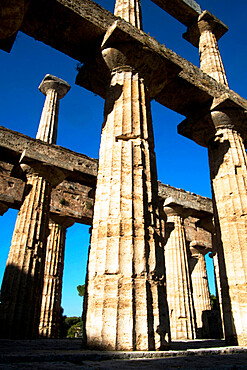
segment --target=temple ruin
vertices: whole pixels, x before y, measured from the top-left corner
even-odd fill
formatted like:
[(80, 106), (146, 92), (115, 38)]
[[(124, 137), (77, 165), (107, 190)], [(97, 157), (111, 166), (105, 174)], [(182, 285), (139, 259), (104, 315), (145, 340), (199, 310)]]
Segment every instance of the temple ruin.
[[(152, 0), (162, 9), (188, 27), (183, 37), (200, 50), (200, 69), (148, 36), (142, 29), (141, 4), (139, 0), (116, 0), (114, 15), (90, 0), (16, 0), (4, 5), (0, 27), (0, 47), (9, 53), (19, 30), (57, 49), (82, 63), (76, 79), (77, 84), (101, 96), (105, 101), (99, 161), (56, 145), (59, 103), (70, 89), (69, 84), (58, 77), (47, 74), (38, 88), (46, 97), (36, 139), (0, 126), (0, 215), (10, 208), (19, 209), (1, 291), (0, 319), (1, 337), (11, 339), (29, 339), (41, 336), (52, 338), (57, 336), (62, 284), (66, 229), (76, 222), (92, 225), (84, 306), (84, 337), (86, 348), (114, 350), (160, 350), (169, 348), (171, 340), (209, 338), (212, 334), (211, 320), (217, 320), (222, 329), (227, 344), (247, 345), (247, 252), (246, 241), (247, 213), (245, 129), (247, 101), (229, 88), (217, 42), (227, 30), (226, 26), (207, 10), (203, 12), (195, 0)], [(160, 183), (157, 178), (150, 100), (154, 99), (159, 103), (185, 116), (185, 120), (178, 125), (178, 133), (208, 148), (210, 172), (213, 195), (213, 200)], [(213, 318), (211, 307), (205, 259), (207, 252), (213, 258), (220, 315)]]

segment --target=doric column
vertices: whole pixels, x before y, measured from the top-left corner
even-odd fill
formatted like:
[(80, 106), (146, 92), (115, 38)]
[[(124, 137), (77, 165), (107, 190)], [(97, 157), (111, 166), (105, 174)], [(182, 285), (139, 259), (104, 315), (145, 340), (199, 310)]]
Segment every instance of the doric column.
[[(58, 333), (58, 323), (60, 311), (62, 292), (62, 283), (64, 260), (65, 239), (66, 233), (66, 227), (62, 220), (49, 219), (49, 226), (50, 232), (47, 241), (47, 247), (45, 264), (43, 292), (42, 297), (39, 330), (39, 334), (42, 336), (56, 338)], [(46, 97), (36, 138), (51, 144), (56, 144), (59, 106), (59, 100), (64, 97), (70, 89), (70, 85), (66, 82), (54, 76), (47, 74), (39, 86), (39, 89)]]
[(166, 287), (167, 285), (167, 297), (170, 317), (171, 335), (171, 340), (176, 340), (195, 339), (195, 323), (191, 285), (190, 274), (188, 262), (188, 253), (186, 243), (185, 232), (183, 224), (182, 209), (179, 207), (164, 206), (164, 210), (167, 216), (166, 229), (166, 237), (167, 241), (165, 245)]
[(205, 258), (204, 254), (207, 250), (201, 246), (200, 242), (194, 241), (190, 243), (190, 248), (191, 256), (189, 261), (190, 267), (192, 286), (194, 307), (195, 311), (197, 327), (197, 338), (203, 338), (203, 331), (209, 332), (209, 328), (205, 328), (206, 322), (203, 322), (203, 311), (211, 310), (211, 306), (207, 272)]
[(216, 80), (224, 85), (228, 86), (228, 84), (225, 71), (218, 46), (217, 41), (228, 29), (225, 25), (210, 13), (208, 11), (204, 11), (198, 18), (197, 24), (193, 24), (187, 31), (183, 36), (194, 45), (199, 47), (200, 63), (200, 67), (204, 72), (208, 74)]
[[(25, 197), (18, 214), (14, 231), (1, 291), (1, 298), (2, 300), (0, 308), (1, 326), (1, 336), (7, 338), (29, 338), (36, 337), (38, 333), (44, 272), (46, 244), (48, 229), (50, 200), (52, 187), (55, 186), (64, 179), (64, 174), (55, 168), (44, 168), (42, 164), (34, 163), (30, 163), (30, 166), (21, 164), (23, 171), (26, 175), (26, 182)], [(56, 86), (57, 79), (47, 74), (45, 83), (50, 91), (50, 85), (54, 81)], [(49, 111), (48, 115), (56, 115), (57, 111)], [(23, 155), (21, 161), (25, 161), (25, 156)], [(59, 87), (58, 91), (60, 91), (61, 86), (59, 82)]]
[[(129, 64), (124, 54), (125, 45), (121, 44), (121, 52), (116, 42), (113, 48), (103, 49), (103, 56), (112, 76), (105, 103), (105, 119), (103, 124), (100, 151), (92, 234), (88, 266), (88, 275), (86, 299), (86, 338), (88, 346), (114, 350), (152, 350), (162, 348), (167, 345), (169, 329), (164, 283), (164, 264), (160, 240), (156, 166), (149, 96), (145, 83), (139, 75)], [(116, 1), (117, 15), (124, 6), (124, 14), (131, 14), (133, 2), (139, 5), (139, 1)], [(134, 19), (139, 18), (138, 13), (134, 10), (135, 15)]]
[(209, 143), (209, 158), (210, 170), (213, 192), (213, 200), (215, 216), (216, 230), (218, 233), (217, 239), (220, 271), (225, 333), (227, 342), (242, 345), (247, 345), (247, 231), (247, 186), (246, 182), (247, 170), (247, 162), (246, 153), (242, 137), (239, 131), (234, 126), (235, 122), (241, 121), (241, 112), (233, 110), (226, 111), (217, 111), (212, 113), (213, 122), (217, 127), (217, 131), (214, 138)]
[[(237, 101), (234, 102), (226, 95), (214, 100), (210, 113), (196, 121), (188, 119), (181, 124), (179, 132), (201, 144), (208, 147), (210, 172), (212, 188), (214, 214), (220, 275), (223, 309), (223, 314), (226, 342), (230, 344), (246, 345), (247, 341), (247, 229), (247, 187), (246, 183), (247, 169), (247, 161), (244, 143), (246, 128), (246, 111)], [(188, 136), (188, 127), (191, 131)]]
[(59, 100), (65, 96), (70, 89), (70, 85), (65, 81), (49, 74), (47, 74), (42, 81), (39, 87), (39, 89), (46, 97), (37, 133), (36, 138), (37, 139), (44, 141), (50, 144), (55, 144), (57, 137), (58, 111), (59, 113)]
[(67, 228), (72, 226), (73, 222), (68, 219), (62, 220), (51, 217), (49, 221), (49, 229), (50, 231), (47, 242), (44, 277), (44, 281), (39, 328), (39, 334), (43, 337), (56, 338), (58, 334), (59, 324), (59, 318), (61, 305), (62, 291), (62, 282), (64, 263), (65, 241)]
[(224, 338), (225, 338), (224, 328), (223, 313), (223, 307), (222, 296), (220, 278), (220, 271), (218, 257), (218, 253), (214, 252), (213, 252), (209, 254), (209, 257), (212, 258), (213, 262), (214, 270), (215, 283), (216, 293), (217, 304), (217, 308), (219, 315), (219, 328), (220, 336)]

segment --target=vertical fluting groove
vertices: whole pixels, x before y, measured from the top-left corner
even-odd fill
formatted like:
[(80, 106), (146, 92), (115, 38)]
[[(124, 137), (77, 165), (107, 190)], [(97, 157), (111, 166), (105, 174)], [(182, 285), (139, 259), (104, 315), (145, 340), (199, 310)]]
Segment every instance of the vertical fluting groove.
[(210, 30), (205, 30), (201, 33), (199, 42), (200, 64), (200, 68), (216, 80), (224, 85), (228, 86), (228, 84), (225, 71), (222, 60), (217, 43), (215, 36)]
[(58, 333), (58, 323), (61, 300), (62, 279), (63, 273), (66, 229), (58, 224), (50, 220), (49, 226), (50, 228), (50, 233), (47, 242), (47, 250), (44, 277), (44, 283), (42, 301), (42, 306), (40, 318), (39, 332), (41, 336), (50, 337), (56, 337)]
[[(147, 127), (143, 130), (143, 126), (149, 124), (146, 117), (147, 113), (144, 108), (145, 96), (145, 90), (141, 88), (138, 74), (131, 71), (114, 72), (110, 89), (112, 94), (115, 85), (122, 88), (121, 94), (117, 96), (114, 102), (114, 107), (108, 114), (107, 101), (105, 110), (106, 115), (104, 128), (102, 132), (102, 143), (100, 151), (99, 171), (96, 194), (96, 199), (101, 202), (104, 200), (100, 196), (103, 187), (107, 185), (110, 190), (108, 204), (97, 205), (98, 209), (109, 208), (109, 213), (104, 213), (107, 231), (102, 237), (107, 256), (107, 267), (104, 272), (96, 265), (95, 275), (90, 273), (90, 267), (91, 257), (89, 257), (89, 275), (88, 293), (89, 301), (86, 326), (88, 345), (92, 347), (98, 344), (101, 348), (116, 349), (153, 349), (160, 344), (156, 335), (156, 343), (154, 343), (154, 324), (158, 326), (158, 312), (152, 313), (156, 298), (157, 285), (150, 285), (147, 277), (150, 270), (153, 274), (155, 264), (154, 239), (151, 229), (154, 223), (145, 224), (144, 206), (150, 213), (154, 211), (148, 204), (152, 199), (152, 194), (147, 195), (151, 190), (150, 166), (148, 136), (143, 138), (143, 131), (147, 132)], [(92, 234), (92, 250), (101, 247), (95, 238), (99, 236), (102, 216), (98, 210), (94, 215), (94, 220)], [(91, 300), (95, 300), (95, 292), (102, 289), (103, 295), (101, 302), (97, 298), (97, 305), (101, 305), (100, 311), (94, 308)], [(107, 166), (107, 160), (111, 169), (109, 174), (103, 173), (101, 165)], [(150, 250), (145, 253), (146, 243), (149, 238), (152, 257), (150, 259)], [(109, 144), (112, 143), (107, 157), (104, 152)], [(94, 327), (96, 322), (101, 328), (99, 332)]]
[[(14, 231), (5, 274), (2, 287), (2, 291), (3, 303), (5, 300), (5, 296), (9, 297), (1, 309), (4, 320), (2, 328), (4, 337), (20, 337), (30, 338), (37, 334), (38, 318), (40, 308), (39, 291), (41, 294), (42, 284), (42, 267), (45, 254), (46, 233), (46, 229), (48, 221), (48, 210), (44, 200), (47, 196), (50, 190), (50, 186), (45, 180), (35, 176), (29, 176), (27, 183), (31, 188), (22, 205), (19, 213), (17, 217), (16, 226)], [(18, 257), (16, 254), (16, 246), (18, 249)], [(32, 300), (32, 299), (36, 294), (37, 298)], [(45, 216), (42, 218), (43, 212)]]
[(208, 328), (205, 327), (206, 323), (207, 322), (203, 322), (203, 311), (211, 310), (210, 295), (209, 290), (207, 273), (205, 259), (204, 255), (197, 251), (195, 247), (191, 249), (192, 254), (191, 261), (191, 276), (193, 292), (193, 298), (195, 311), (196, 315), (197, 331), (197, 337), (201, 338), (203, 335), (203, 330), (208, 332)]
[(192, 294), (190, 286), (190, 277), (188, 265), (188, 259), (184, 232), (181, 217), (176, 215), (168, 215), (168, 225), (170, 225), (170, 233), (169, 238), (165, 247), (166, 275), (167, 291), (167, 295), (170, 313), (171, 333), (172, 339), (194, 339), (194, 318), (192, 306)]
[[(243, 148), (243, 141), (239, 133), (232, 129), (228, 128), (222, 128), (217, 131), (217, 134), (221, 139), (219, 146), (213, 149), (209, 148), (210, 167), (212, 167), (211, 176), (213, 189), (215, 200), (215, 207), (217, 211), (223, 248), (218, 251), (223, 255), (219, 257), (220, 265), (220, 269), (225, 268), (227, 277), (226, 283), (223, 282), (223, 302), (224, 324), (227, 343), (237, 343), (244, 346), (247, 342), (247, 326), (245, 318), (247, 314), (247, 307), (246, 303), (247, 297), (247, 252), (246, 248), (247, 240), (246, 236), (247, 232), (246, 207), (247, 209), (247, 192), (245, 178), (247, 174), (246, 163), (246, 154)], [(216, 168), (215, 159), (218, 156), (223, 158), (222, 162)], [(229, 303), (226, 306), (225, 300)]]
[(41, 118), (36, 138), (37, 139), (44, 141), (50, 144), (56, 144), (57, 132), (58, 112), (59, 108), (59, 104), (58, 93), (53, 89), (49, 89), (47, 92), (46, 98), (43, 111), (42, 112)]

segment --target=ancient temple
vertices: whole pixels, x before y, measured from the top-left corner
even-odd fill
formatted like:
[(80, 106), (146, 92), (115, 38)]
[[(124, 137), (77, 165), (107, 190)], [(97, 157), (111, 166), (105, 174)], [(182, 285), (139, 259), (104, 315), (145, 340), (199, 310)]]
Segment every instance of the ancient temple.
[[(84, 338), (86, 347), (111, 350), (161, 350), (169, 347), (171, 340), (195, 339), (210, 336), (209, 320), (211, 309), (205, 258), (208, 251), (213, 256), (220, 309), (226, 344), (247, 345), (246, 218), (247, 212), (245, 129), (247, 101), (229, 88), (217, 42), (227, 30), (226, 26), (208, 11), (203, 11), (194, 0), (152, 1), (187, 27), (184, 38), (200, 50), (200, 69), (194, 66), (143, 32), (142, 27), (141, 4), (139, 0), (116, 0), (114, 15), (91, 1), (43, 0), (30, 1), (18, 0), (3, 6), (3, 20), (0, 25), (0, 48), (10, 51), (19, 30), (63, 52), (84, 64), (79, 70), (76, 83), (103, 97), (105, 102), (99, 161), (55, 145), (60, 101), (70, 89), (69, 84), (56, 76), (46, 75), (38, 88), (46, 97), (37, 135), (34, 139), (1, 127), (0, 132), (1, 162), (0, 185), (0, 212), (2, 216), (10, 208), (19, 209), (1, 290), (0, 325), (2, 338), (19, 338), (56, 337), (61, 296), (66, 229), (76, 222), (92, 225), (84, 306), (85, 331)], [(213, 195), (212, 200), (157, 182), (157, 176), (150, 98), (186, 117), (178, 126), (179, 133), (208, 149), (210, 172)], [(61, 196), (68, 205), (65, 209), (60, 201)]]

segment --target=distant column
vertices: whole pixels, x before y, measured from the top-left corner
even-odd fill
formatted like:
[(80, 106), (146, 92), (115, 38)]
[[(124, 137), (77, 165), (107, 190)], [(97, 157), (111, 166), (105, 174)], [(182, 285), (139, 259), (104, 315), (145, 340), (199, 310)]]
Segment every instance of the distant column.
[(193, 309), (193, 302), (191, 288), (191, 282), (188, 261), (188, 253), (186, 243), (185, 232), (183, 224), (182, 210), (178, 207), (169, 207), (165, 206), (164, 210), (167, 216), (166, 229), (166, 235), (167, 241), (165, 245), (165, 257), (166, 275), (167, 297), (170, 317), (171, 335), (171, 340), (178, 340), (195, 339), (195, 321)]
[(228, 84), (225, 71), (219, 49), (217, 41), (228, 29), (225, 25), (208, 11), (204, 11), (198, 18), (197, 23), (190, 26), (185, 34), (183, 35), (185, 39), (192, 43), (195, 46), (199, 47), (200, 63), (200, 68), (206, 73), (212, 77), (217, 81), (227, 86)]
[(69, 219), (61, 220), (54, 220), (50, 217), (49, 225), (50, 233), (47, 240), (46, 257), (45, 264), (44, 281), (39, 329), (39, 333), (41, 337), (57, 338), (58, 334), (62, 292), (62, 283), (64, 263), (65, 241), (67, 228), (71, 226), (74, 222)]
[(205, 328), (206, 322), (203, 323), (203, 312), (206, 311), (211, 310), (210, 294), (209, 289), (207, 273), (205, 257), (203, 253), (203, 249), (199, 243), (195, 241), (190, 243), (190, 250), (191, 254), (190, 261), (190, 267), (192, 284), (194, 307), (196, 316), (197, 330), (197, 338), (203, 338), (203, 331), (209, 332), (209, 328)]
[[(64, 179), (64, 174), (55, 168), (44, 168), (43, 164), (33, 163), (28, 166), (26, 164), (21, 165), (26, 176), (26, 183), (25, 198), (18, 214), (12, 240), (8, 259), (1, 290), (0, 322), (1, 337), (8, 338), (31, 338), (39, 336), (38, 335), (44, 272), (46, 245), (48, 230), (50, 200), (52, 188)], [(48, 74), (42, 82), (47, 86), (47, 91), (58, 88), (58, 97), (62, 98), (68, 90), (68, 84), (63, 81)], [(57, 110), (46, 110), (46, 104), (44, 108), (47, 117), (57, 114)], [(45, 117), (45, 112), (41, 115)]]

